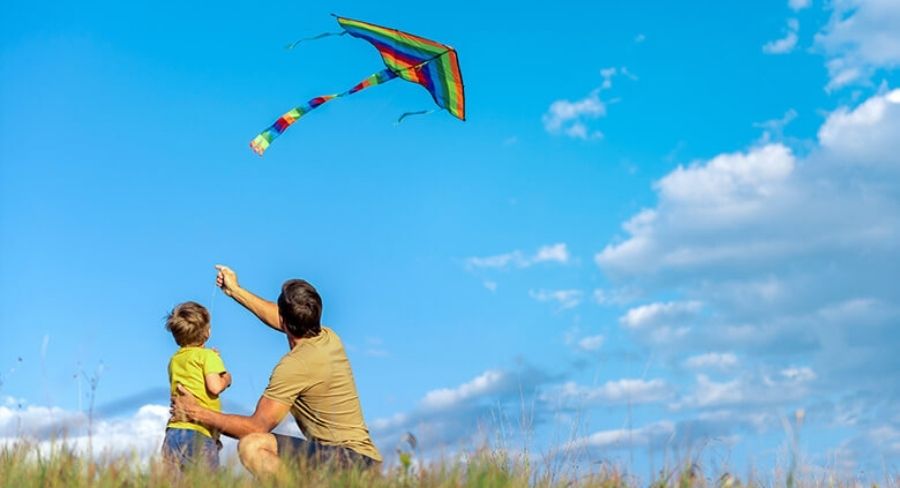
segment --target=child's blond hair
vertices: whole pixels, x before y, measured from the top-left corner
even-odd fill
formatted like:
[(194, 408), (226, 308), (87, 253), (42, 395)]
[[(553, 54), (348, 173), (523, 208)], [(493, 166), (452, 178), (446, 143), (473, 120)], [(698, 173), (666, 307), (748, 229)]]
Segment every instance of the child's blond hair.
[(166, 318), (166, 329), (172, 333), (176, 343), (180, 346), (200, 345), (207, 340), (210, 327), (210, 315), (208, 311), (204, 306), (192, 301), (189, 301), (176, 305)]

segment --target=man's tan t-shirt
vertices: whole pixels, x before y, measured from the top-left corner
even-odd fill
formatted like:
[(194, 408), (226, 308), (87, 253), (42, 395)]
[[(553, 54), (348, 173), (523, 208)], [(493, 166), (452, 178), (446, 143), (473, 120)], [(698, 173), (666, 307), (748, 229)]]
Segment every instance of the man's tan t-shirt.
[(291, 413), (306, 438), (324, 444), (344, 447), (378, 461), (383, 459), (372, 441), (364, 420), (350, 365), (340, 338), (329, 328), (323, 327), (316, 337), (301, 339), (297, 345), (279, 361), (273, 371), (263, 396), (286, 405), (291, 405)]

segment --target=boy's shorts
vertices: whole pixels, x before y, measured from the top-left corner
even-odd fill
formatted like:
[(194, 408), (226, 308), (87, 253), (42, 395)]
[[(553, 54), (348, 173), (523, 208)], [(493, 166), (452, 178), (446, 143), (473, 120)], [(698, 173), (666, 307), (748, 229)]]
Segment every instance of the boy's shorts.
[(217, 469), (219, 465), (219, 454), (220, 444), (215, 440), (194, 430), (177, 428), (167, 428), (162, 450), (164, 458), (176, 464), (183, 469), (190, 465), (198, 464), (203, 465), (210, 469)]
[(317, 465), (327, 463), (335, 463), (338, 467), (367, 469), (375, 466), (379, 463), (373, 459), (347, 448), (336, 446), (329, 446), (317, 442), (281, 434), (273, 434), (276, 440), (278, 455), (283, 459), (288, 460), (295, 459), (302, 460), (309, 465)]

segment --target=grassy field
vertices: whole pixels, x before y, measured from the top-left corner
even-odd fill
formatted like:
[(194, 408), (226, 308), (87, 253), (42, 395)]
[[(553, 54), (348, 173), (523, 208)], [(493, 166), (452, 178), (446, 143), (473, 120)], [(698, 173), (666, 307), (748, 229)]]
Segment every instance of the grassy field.
[(792, 473), (755, 480), (741, 480), (727, 473), (711, 474), (689, 465), (662, 471), (656, 480), (640, 480), (615, 469), (601, 468), (591, 473), (565, 474), (566, 470), (537, 468), (498, 451), (480, 450), (469, 456), (466, 462), (438, 462), (415, 467), (408, 456), (401, 455), (401, 463), (377, 471), (341, 470), (326, 466), (314, 468), (299, 465), (289, 466), (282, 478), (262, 480), (256, 479), (238, 466), (233, 465), (213, 472), (202, 469), (192, 469), (182, 473), (158, 460), (142, 460), (135, 456), (92, 459), (61, 446), (42, 451), (32, 444), (24, 442), (0, 448), (0, 488), (51, 487), (247, 487), (483, 487), (568, 487), (573, 486), (596, 487), (714, 487), (733, 488), (745, 486), (762, 487), (778, 486), (805, 487), (882, 486), (877, 484), (862, 485), (853, 480), (842, 480), (830, 475), (806, 479), (798, 478)]

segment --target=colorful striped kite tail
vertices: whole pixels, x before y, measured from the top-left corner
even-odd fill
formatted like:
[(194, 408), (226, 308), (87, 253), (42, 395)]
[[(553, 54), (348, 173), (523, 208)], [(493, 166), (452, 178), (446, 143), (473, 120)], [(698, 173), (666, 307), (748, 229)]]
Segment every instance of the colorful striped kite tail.
[(256, 136), (250, 143), (251, 149), (260, 156), (267, 150), (271, 143), (301, 117), (312, 110), (335, 98), (346, 96), (376, 85), (381, 84), (399, 76), (390, 69), (385, 69), (370, 76), (358, 83), (348, 90), (341, 93), (316, 97), (299, 106), (292, 109), (280, 117), (269, 127)]

